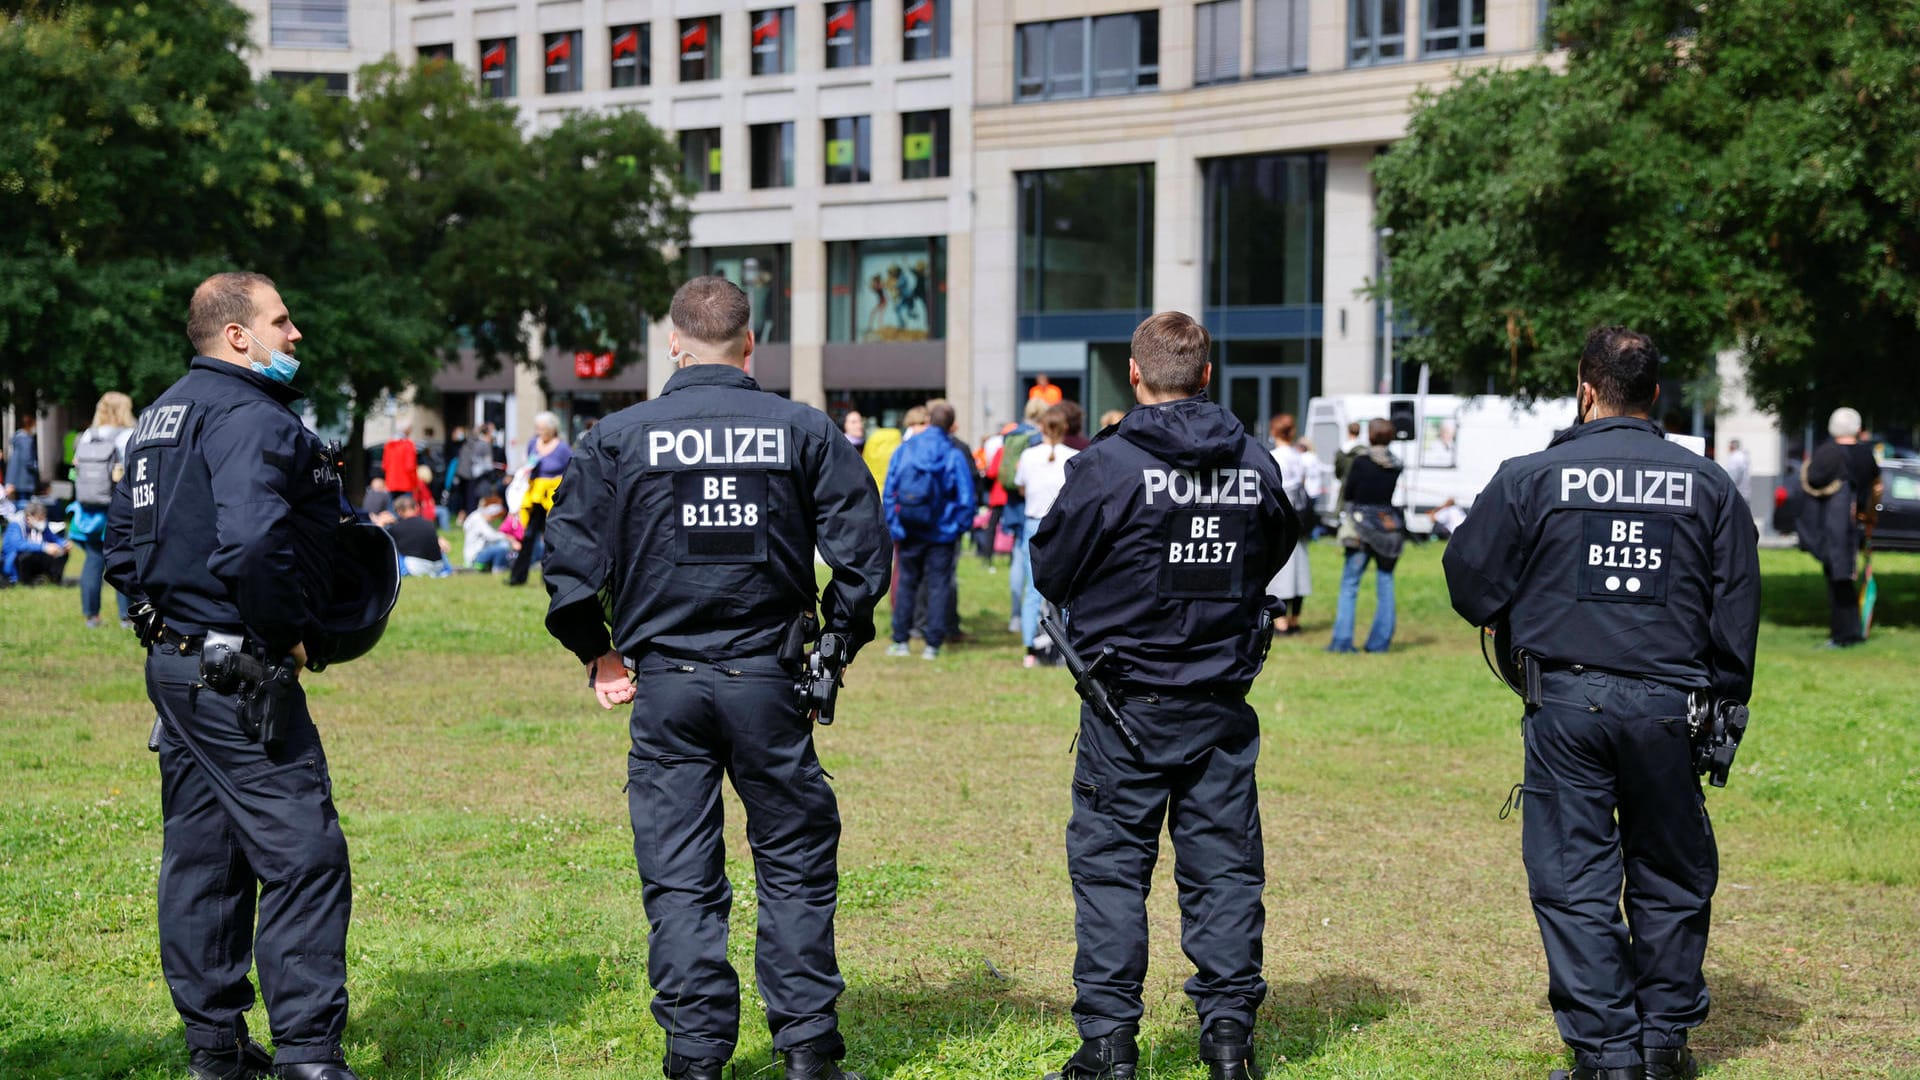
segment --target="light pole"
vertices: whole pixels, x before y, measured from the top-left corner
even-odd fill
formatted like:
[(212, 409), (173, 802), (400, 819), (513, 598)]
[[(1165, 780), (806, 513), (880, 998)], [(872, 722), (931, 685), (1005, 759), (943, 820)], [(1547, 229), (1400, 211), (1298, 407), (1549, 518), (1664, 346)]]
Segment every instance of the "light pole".
[(1387, 251), (1387, 243), (1394, 233), (1392, 227), (1379, 227), (1377, 255), (1379, 261), (1382, 283), (1382, 315), (1381, 330), (1382, 338), (1381, 365), (1376, 374), (1376, 392), (1383, 394), (1392, 393), (1392, 382), (1394, 338), (1393, 306), (1391, 295), (1391, 266)]

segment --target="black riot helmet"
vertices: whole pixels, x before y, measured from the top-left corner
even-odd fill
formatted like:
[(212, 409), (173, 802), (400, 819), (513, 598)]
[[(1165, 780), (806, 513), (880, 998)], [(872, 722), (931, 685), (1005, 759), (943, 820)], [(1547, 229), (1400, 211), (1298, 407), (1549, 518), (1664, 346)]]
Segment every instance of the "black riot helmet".
[(382, 637), (399, 592), (398, 558), (394, 544), (383, 528), (351, 520), (338, 526), (334, 537), (336, 556), (331, 593), (318, 611), (322, 630), (318, 641), (308, 643), (310, 667), (316, 671), (366, 655)]

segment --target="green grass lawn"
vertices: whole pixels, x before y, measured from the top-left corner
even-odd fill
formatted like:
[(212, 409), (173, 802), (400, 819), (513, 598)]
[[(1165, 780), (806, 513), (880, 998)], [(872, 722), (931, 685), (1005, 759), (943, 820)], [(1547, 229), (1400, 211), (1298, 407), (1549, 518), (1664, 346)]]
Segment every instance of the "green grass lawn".
[[(662, 1041), (646, 1010), (645, 932), (624, 801), (626, 718), (596, 708), (575, 662), (541, 630), (544, 591), (468, 576), (408, 583), (386, 640), (370, 658), (307, 678), (355, 868), (348, 1059), (373, 1079), (656, 1077)], [(1307, 636), (1279, 641), (1253, 696), (1265, 729), (1260, 777), (1268, 864), (1266, 969), (1272, 990), (1256, 1034), (1269, 1076), (1292, 1078), (1529, 1078), (1562, 1063), (1519, 855), (1519, 821), (1495, 816), (1521, 769), (1517, 701), (1484, 670), (1475, 634), (1450, 613), (1434, 546), (1411, 550), (1400, 573), (1401, 636), (1387, 657), (1323, 654), (1337, 576), (1334, 548), (1318, 545)], [(1072, 909), (1063, 856), (1076, 702), (1063, 670), (1023, 670), (1006, 624), (1006, 579), (966, 562), (962, 600), (972, 638), (931, 663), (866, 652), (851, 671), (836, 725), (817, 734), (844, 816), (839, 950), (849, 989), (841, 1006), (854, 1060), (871, 1078), (1033, 1078), (1071, 1052)], [(1715, 1078), (1920, 1077), (1920, 556), (1879, 558), (1882, 623), (1865, 649), (1824, 652), (1824, 591), (1813, 561), (1795, 552), (1769, 552), (1754, 724), (1728, 789), (1709, 792), (1723, 859), (1708, 972), (1716, 1005), (1693, 1041)], [(0, 1077), (182, 1077), (185, 1052), (156, 957), (153, 892), (161, 841), (155, 763), (144, 747), (151, 715), (131, 634), (82, 629), (76, 589), (0, 591)], [(1200, 1079), (1168, 858), (1155, 878), (1143, 1075)], [(729, 866), (736, 888), (734, 956), (750, 989), (754, 890), (738, 805), (728, 797)], [(749, 988), (736, 1075), (778, 1076)]]

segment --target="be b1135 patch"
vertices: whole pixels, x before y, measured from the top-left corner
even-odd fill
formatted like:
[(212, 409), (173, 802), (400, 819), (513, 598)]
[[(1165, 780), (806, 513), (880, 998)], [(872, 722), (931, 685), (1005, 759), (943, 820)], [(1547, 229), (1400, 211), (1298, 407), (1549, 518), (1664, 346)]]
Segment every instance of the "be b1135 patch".
[(1578, 598), (1583, 601), (1665, 604), (1672, 556), (1673, 519), (1661, 515), (1637, 516), (1590, 513), (1585, 515), (1583, 555), (1579, 571)]

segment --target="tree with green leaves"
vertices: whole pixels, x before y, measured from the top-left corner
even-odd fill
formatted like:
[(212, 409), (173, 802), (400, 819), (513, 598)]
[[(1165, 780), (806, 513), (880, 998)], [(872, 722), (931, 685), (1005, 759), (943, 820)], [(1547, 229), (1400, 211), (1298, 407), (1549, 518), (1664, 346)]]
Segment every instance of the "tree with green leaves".
[(1396, 310), (1420, 332), (1402, 345), (1407, 360), (1430, 363), (1462, 384), (1510, 393), (1565, 396), (1572, 388), (1580, 341), (1595, 324), (1624, 323), (1651, 333), (1671, 358), (1676, 379), (1710, 374), (1717, 349), (1736, 348), (1746, 356), (1748, 391), (1790, 424), (1850, 402), (1890, 423), (1920, 417), (1920, 8), (1911, 0), (1756, 0), (1713, 6), (1670, 0), (1567, 0), (1553, 7), (1549, 26), (1565, 62), (1476, 73), (1445, 92), (1421, 94), (1406, 136), (1375, 164)]
[(528, 134), (511, 105), (481, 99), (474, 79), (444, 61), (406, 69), (390, 61), (363, 69), (353, 99), (252, 80), (245, 64), (246, 16), (226, 2), (73, 3), (28, 6), (0, 28), (0, 91), (8, 114), (0, 128), (0, 217), (10, 224), (0, 248), (0, 395), (89, 407), (99, 392), (119, 388), (147, 401), (183, 371), (189, 351), (182, 329), (188, 297), (197, 282), (219, 269), (256, 269), (275, 278), (305, 336), (299, 384), (323, 418), (349, 417), (357, 451), (363, 419), (383, 395), (426, 383), (456, 349), (470, 345), (487, 365), (534, 361), (545, 344), (613, 350), (622, 361), (636, 354), (647, 312), (663, 311), (671, 294), (674, 255), (686, 242), (688, 217), (675, 147), (638, 113), (575, 114), (550, 130)]

